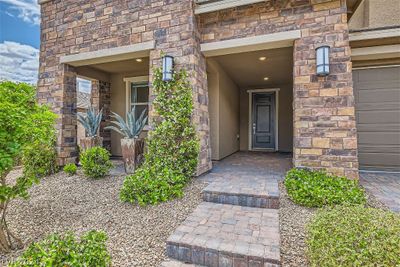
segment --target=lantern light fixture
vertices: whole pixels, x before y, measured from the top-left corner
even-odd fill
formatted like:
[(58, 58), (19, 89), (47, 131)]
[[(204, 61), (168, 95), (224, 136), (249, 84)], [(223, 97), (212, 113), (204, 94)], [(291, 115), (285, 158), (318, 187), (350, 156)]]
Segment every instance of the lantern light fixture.
[(329, 61), (330, 47), (326, 45), (315, 48), (317, 49), (316, 50), (316, 72), (317, 76), (321, 76), (321, 77), (329, 75), (330, 71), (330, 65)]
[(165, 82), (171, 81), (173, 78), (174, 60), (174, 58), (173, 57), (169, 55), (166, 55), (162, 57), (162, 80)]

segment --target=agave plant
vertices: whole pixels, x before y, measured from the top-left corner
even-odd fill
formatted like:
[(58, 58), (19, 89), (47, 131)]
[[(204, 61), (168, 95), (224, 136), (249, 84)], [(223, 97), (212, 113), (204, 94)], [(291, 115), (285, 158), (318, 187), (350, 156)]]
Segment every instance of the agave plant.
[(102, 108), (98, 114), (95, 109), (96, 108), (90, 107), (87, 112), (86, 115), (78, 114), (80, 113), (77, 114), (78, 118), (78, 120), (86, 130), (86, 137), (92, 137), (96, 136), (102, 119), (102, 113), (103, 109)]
[(138, 119), (135, 118), (135, 106), (131, 111), (127, 113), (127, 119), (125, 123), (125, 121), (121, 116), (116, 113), (112, 112), (112, 113), (111, 117), (115, 118), (115, 121), (111, 121), (111, 123), (115, 125), (107, 126), (106, 129), (110, 129), (115, 131), (119, 133), (125, 137), (126, 138), (137, 138), (141, 132), (147, 121), (148, 117), (149, 116), (145, 116), (146, 112), (146, 109), (144, 109)]

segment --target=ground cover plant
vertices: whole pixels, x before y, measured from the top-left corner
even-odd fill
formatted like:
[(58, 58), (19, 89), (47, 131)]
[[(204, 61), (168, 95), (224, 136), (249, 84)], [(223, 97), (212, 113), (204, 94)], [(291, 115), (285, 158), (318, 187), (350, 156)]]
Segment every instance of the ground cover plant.
[(107, 235), (103, 232), (93, 231), (88, 232), (78, 240), (76, 238), (71, 232), (64, 235), (53, 234), (39, 242), (31, 244), (25, 252), (14, 262), (8, 265), (10, 267), (29, 267), (44, 266), (61, 267), (72, 266), (102, 267), (111, 266), (111, 258), (107, 250), (106, 245)]
[(308, 226), (308, 255), (312, 266), (338, 267), (345, 266), (400, 266), (400, 215), (392, 212), (373, 208), (366, 208), (360, 204), (353, 206), (339, 206), (326, 208), (318, 212)]
[(286, 175), (284, 183), (286, 187), (290, 199), (297, 204), (309, 207), (322, 207), (326, 205), (334, 205), (346, 203), (353, 204), (362, 204), (366, 202), (365, 193), (358, 185), (358, 181), (332, 175), (330, 175), (322, 171), (317, 171), (305, 169), (291, 169)]
[(70, 164), (66, 164), (63, 169), (64, 172), (71, 176), (76, 174), (77, 170), (77, 166), (73, 163), (68, 163)]
[[(55, 129), (54, 126), (56, 115), (50, 111), (47, 106), (41, 106), (36, 103), (36, 91), (33, 86), (23, 83), (17, 83), (5, 81), (0, 83), (0, 251), (9, 251), (17, 248), (22, 247), (22, 242), (8, 227), (6, 212), (10, 202), (17, 197), (28, 198), (28, 189), (42, 177), (56, 171)], [(23, 165), (23, 171), (21, 176), (15, 179), (7, 180), (8, 173), (18, 164)]]
[(155, 204), (183, 195), (183, 189), (186, 183), (195, 172), (199, 150), (199, 143), (196, 132), (191, 120), (193, 111), (192, 89), (188, 80), (188, 76), (186, 72), (182, 70), (174, 74), (173, 80), (168, 82), (163, 82), (161, 68), (154, 69), (154, 77), (153, 86), (156, 97), (153, 103), (155, 111), (159, 117), (159, 120), (153, 122), (154, 130), (150, 132), (147, 141), (147, 150), (145, 154), (145, 162), (134, 174), (126, 177), (120, 193), (121, 200), (142, 205), (149, 204)]
[(95, 146), (95, 147), (89, 148), (81, 153), (80, 158), (81, 165), (85, 176), (96, 179), (101, 178), (108, 174), (113, 165), (110, 160), (110, 153), (104, 148)]

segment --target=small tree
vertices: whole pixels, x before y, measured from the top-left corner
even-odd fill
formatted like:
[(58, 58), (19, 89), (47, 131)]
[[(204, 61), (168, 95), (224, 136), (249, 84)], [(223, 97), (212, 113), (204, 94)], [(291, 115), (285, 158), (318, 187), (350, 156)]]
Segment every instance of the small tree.
[[(0, 83), (0, 197), (0, 251), (8, 251), (22, 246), (22, 242), (9, 230), (6, 218), (7, 209), (11, 200), (18, 197), (27, 198), (28, 194), (27, 190), (43, 176), (51, 173), (56, 170), (55, 131), (54, 126), (56, 115), (49, 110), (48, 107), (38, 105), (35, 100), (35, 87), (24, 83), (15, 83), (6, 81)], [(8, 173), (12, 170), (15, 165), (21, 163), (23, 166), (23, 174), (15, 179), (7, 179)]]
[(160, 120), (156, 122), (154, 131), (151, 131), (147, 140), (148, 148), (145, 154), (145, 163), (132, 175), (126, 177), (120, 194), (121, 199), (124, 201), (142, 204), (155, 204), (176, 197), (182, 196), (184, 186), (189, 179), (195, 172), (198, 160), (199, 148), (199, 142), (192, 120), (193, 107), (192, 88), (188, 80), (188, 76), (186, 72), (182, 70), (174, 74), (174, 80), (167, 82), (163, 82), (161, 68), (154, 69), (154, 77), (153, 86), (156, 97), (153, 103), (156, 113), (160, 116)]

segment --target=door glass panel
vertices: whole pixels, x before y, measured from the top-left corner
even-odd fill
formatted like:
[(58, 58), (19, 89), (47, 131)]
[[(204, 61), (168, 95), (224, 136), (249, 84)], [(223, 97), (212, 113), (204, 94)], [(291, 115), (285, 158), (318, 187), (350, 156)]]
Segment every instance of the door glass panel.
[(149, 89), (148, 85), (142, 84), (132, 84), (131, 89), (131, 102), (132, 104), (137, 103), (147, 103), (149, 100)]
[(270, 105), (257, 105), (256, 111), (257, 121), (257, 129), (256, 127), (257, 132), (270, 132)]

